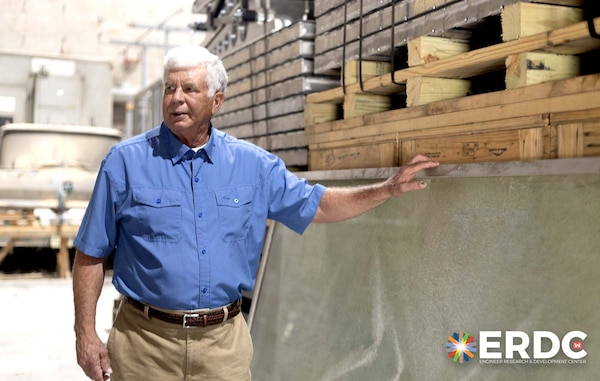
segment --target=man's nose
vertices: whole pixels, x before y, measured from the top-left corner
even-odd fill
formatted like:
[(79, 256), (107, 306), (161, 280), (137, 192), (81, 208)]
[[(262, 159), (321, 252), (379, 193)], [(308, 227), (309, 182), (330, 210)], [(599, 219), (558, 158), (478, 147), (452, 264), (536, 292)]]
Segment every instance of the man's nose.
[(183, 96), (183, 89), (182, 91), (181, 87), (177, 87), (173, 92), (172, 97), (172, 101), (175, 102), (179, 103), (183, 102), (184, 97)]

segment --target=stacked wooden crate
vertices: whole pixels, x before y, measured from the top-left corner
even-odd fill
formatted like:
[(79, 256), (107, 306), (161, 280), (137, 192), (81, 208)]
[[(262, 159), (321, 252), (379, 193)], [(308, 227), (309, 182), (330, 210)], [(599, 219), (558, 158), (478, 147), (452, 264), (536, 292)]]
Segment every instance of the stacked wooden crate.
[(308, 160), (307, 146), (305, 141), (303, 112), (307, 94), (321, 91), (337, 86), (337, 81), (326, 75), (315, 75), (313, 68), (315, 25), (313, 21), (301, 21), (278, 31), (268, 34), (221, 57), (230, 77), (224, 106), (213, 119), (214, 125), (232, 135), (252, 142), (280, 156), (289, 167), (306, 169)]
[[(340, 87), (308, 95), (305, 113), (305, 131), (310, 153), (309, 168), (313, 170), (397, 166), (419, 152), (446, 163), (544, 159), (600, 155), (600, 68), (597, 63), (600, 40), (591, 37), (577, 0), (560, 0), (551, 5), (528, 2), (482, 0), (478, 2), (463, 1), (407, 0), (366, 12), (362, 1), (340, 2), (339, 6), (317, 7), (326, 2), (316, 2), (317, 28), (315, 66), (315, 72), (331, 72), (339, 61)], [(328, 48), (323, 38), (335, 38), (341, 31), (324, 26), (336, 12), (342, 14), (346, 23), (343, 39), (346, 43), (342, 49)], [(387, 58), (382, 46), (383, 34), (365, 32), (376, 29), (366, 21), (378, 19), (396, 25), (387, 32)], [(355, 22), (362, 23), (360, 40), (353, 41)], [(362, 16), (354, 16), (356, 7), (362, 7)], [(595, 25), (600, 31), (600, 18), (596, 18)]]

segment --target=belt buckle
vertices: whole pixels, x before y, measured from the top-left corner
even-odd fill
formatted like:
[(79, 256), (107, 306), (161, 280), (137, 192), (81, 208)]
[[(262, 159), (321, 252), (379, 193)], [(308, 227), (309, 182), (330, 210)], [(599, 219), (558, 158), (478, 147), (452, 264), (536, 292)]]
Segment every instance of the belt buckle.
[(187, 324), (187, 319), (190, 318), (199, 318), (201, 314), (197, 313), (189, 313), (183, 315), (182, 324), (183, 328), (188, 328), (193, 327)]

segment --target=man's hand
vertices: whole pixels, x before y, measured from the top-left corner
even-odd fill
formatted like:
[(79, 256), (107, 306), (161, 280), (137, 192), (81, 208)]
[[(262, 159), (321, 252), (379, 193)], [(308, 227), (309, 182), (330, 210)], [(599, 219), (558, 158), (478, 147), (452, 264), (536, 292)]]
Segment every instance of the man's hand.
[(428, 185), (423, 181), (414, 181), (415, 177), (419, 171), (436, 167), (440, 164), (423, 155), (416, 155), (409, 163), (399, 168), (391, 177), (384, 181), (375, 184), (351, 187), (330, 187), (325, 190), (314, 218), (313, 223), (327, 223), (343, 221), (355, 217), (376, 207), (393, 197), (398, 196), (405, 192), (423, 189)]
[(414, 179), (418, 172), (427, 169), (436, 168), (440, 163), (435, 162), (426, 156), (419, 154), (412, 158), (412, 160), (407, 164), (400, 167), (391, 177), (386, 180), (385, 184), (390, 190), (392, 197), (398, 196), (403, 193), (407, 192), (420, 190), (426, 188), (427, 184), (425, 181), (415, 181)]
[(82, 335), (77, 335), (76, 345), (77, 361), (79, 365), (90, 379), (97, 381), (101, 381), (108, 380), (112, 371), (108, 357), (108, 353), (107, 349), (98, 336), (95, 334), (85, 337)]

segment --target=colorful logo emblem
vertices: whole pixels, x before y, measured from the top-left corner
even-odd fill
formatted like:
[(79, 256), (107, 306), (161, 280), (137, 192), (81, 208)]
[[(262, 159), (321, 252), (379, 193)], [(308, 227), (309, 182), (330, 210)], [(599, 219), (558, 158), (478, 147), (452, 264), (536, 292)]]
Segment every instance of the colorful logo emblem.
[(448, 340), (446, 344), (446, 352), (448, 353), (448, 357), (454, 361), (460, 363), (467, 362), (474, 357), (474, 353), (477, 352), (477, 347), (476, 349), (477, 342), (474, 341), (475, 337), (470, 336), (468, 332), (458, 332), (460, 333), (453, 332), (452, 336), (448, 336)]

